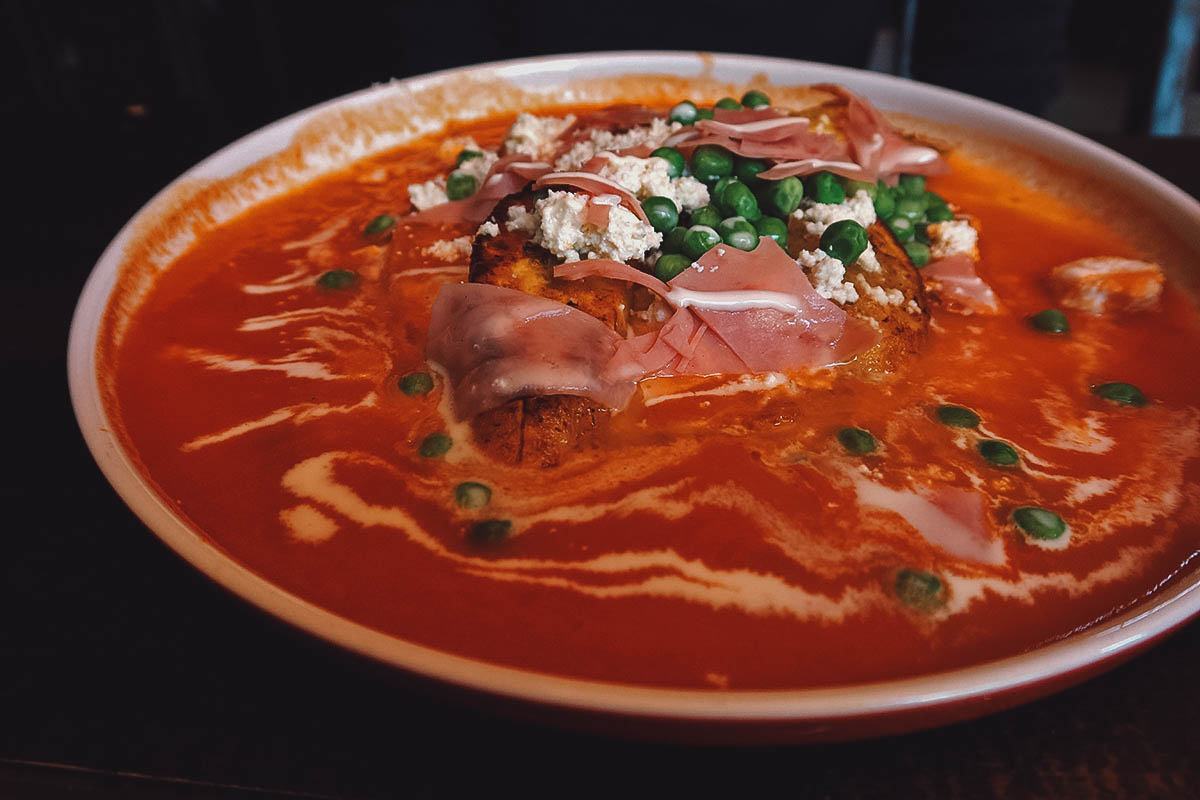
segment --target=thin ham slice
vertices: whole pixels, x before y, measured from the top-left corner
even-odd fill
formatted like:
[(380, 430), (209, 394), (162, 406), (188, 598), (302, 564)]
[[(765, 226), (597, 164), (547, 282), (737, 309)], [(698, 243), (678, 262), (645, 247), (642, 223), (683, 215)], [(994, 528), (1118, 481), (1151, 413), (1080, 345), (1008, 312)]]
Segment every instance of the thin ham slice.
[(570, 172), (551, 172), (544, 175), (534, 182), (534, 189), (552, 186), (569, 186), (595, 196), (610, 194), (615, 194), (621, 198), (621, 203), (634, 213), (644, 222), (650, 223), (638, 199), (621, 184), (593, 173), (580, 171)]
[[(747, 252), (723, 245), (716, 246), (668, 284), (623, 263), (605, 259), (588, 260), (557, 266), (554, 276), (570, 280), (595, 275), (634, 282), (655, 292), (677, 309), (654, 345), (667, 344), (676, 354), (656, 375), (698, 375), (807, 369), (843, 363), (875, 343), (879, 337), (859, 320), (849, 319), (841, 308), (817, 294), (795, 262), (772, 241), (763, 238), (755, 251)], [(772, 300), (783, 299), (787, 308), (756, 305), (765, 296)], [(714, 305), (739, 301), (750, 307), (727, 311)], [(656, 352), (653, 346), (641, 347), (644, 352)]]
[(995, 314), (1000, 312), (1000, 304), (993, 290), (977, 275), (975, 261), (965, 254), (958, 254), (930, 263), (920, 271), (925, 286), (936, 295), (949, 310), (964, 314)]
[(423, 211), (408, 215), (404, 219), (404, 223), (439, 224), (478, 224), (486, 220), (499, 201), (509, 195), (522, 190), (532, 181), (552, 171), (551, 165), (541, 162), (530, 162), (527, 157), (520, 154), (512, 154), (499, 159), (492, 167), (480, 188), (470, 197), (433, 206)]
[(835, 94), (847, 103), (844, 130), (854, 158), (866, 173), (886, 180), (903, 173), (934, 175), (948, 172), (949, 168), (937, 150), (910, 142), (875, 108), (863, 98), (845, 87), (834, 84), (820, 84), (813, 87)]
[(467, 419), (521, 397), (560, 394), (583, 396), (603, 408), (622, 409), (634, 392), (636, 381), (644, 375), (644, 366), (630, 353), (625, 340), (598, 320), (584, 312), (552, 300), (511, 289), (480, 283), (444, 285), (434, 300), (426, 356), (446, 374), (450, 383), (453, 411), (458, 418)]

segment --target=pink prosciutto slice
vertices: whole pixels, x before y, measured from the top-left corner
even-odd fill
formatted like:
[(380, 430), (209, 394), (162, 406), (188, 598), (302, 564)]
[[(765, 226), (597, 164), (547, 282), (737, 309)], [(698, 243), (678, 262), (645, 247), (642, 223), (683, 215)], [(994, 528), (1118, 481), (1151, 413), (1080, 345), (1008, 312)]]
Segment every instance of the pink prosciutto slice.
[(936, 295), (949, 310), (965, 314), (995, 314), (1000, 312), (1000, 304), (993, 290), (977, 275), (975, 262), (966, 254), (958, 254), (930, 263), (920, 271), (925, 286)]
[(846, 101), (847, 105), (844, 129), (854, 160), (871, 176), (889, 179), (901, 173), (932, 175), (945, 173), (950, 169), (936, 149), (911, 143), (876, 109), (863, 98), (842, 86), (834, 84), (819, 84), (814, 87), (834, 94)]
[(618, 261), (597, 259), (559, 265), (554, 276), (573, 280), (594, 274), (639, 283), (661, 296), (677, 310), (653, 342), (640, 342), (641, 352), (672, 355), (654, 374), (661, 376), (780, 371), (816, 368), (849, 361), (853, 356), (875, 344), (879, 337), (860, 321), (849, 318), (841, 308), (817, 294), (795, 262), (773, 242), (764, 238), (752, 253), (720, 244), (707, 252), (690, 267), (667, 284)]
[(524, 155), (515, 154), (500, 158), (492, 167), (480, 188), (470, 197), (433, 206), (423, 211), (408, 215), (403, 221), (407, 223), (440, 224), (480, 223), (487, 219), (498, 202), (505, 197), (521, 190), (532, 181), (553, 170), (548, 163), (540, 162), (531, 162)]
[(542, 175), (534, 183), (534, 189), (552, 186), (567, 186), (579, 189), (594, 196), (610, 194), (618, 196), (622, 204), (637, 215), (643, 222), (650, 222), (636, 196), (619, 183), (594, 173), (582, 171), (571, 171), (569, 172), (553, 172)]
[(450, 383), (453, 411), (458, 418), (467, 419), (521, 397), (562, 394), (585, 397), (603, 408), (621, 409), (626, 405), (645, 369), (619, 335), (592, 316), (557, 301), (490, 284), (470, 283), (442, 286), (433, 304), (426, 356), (445, 373)]

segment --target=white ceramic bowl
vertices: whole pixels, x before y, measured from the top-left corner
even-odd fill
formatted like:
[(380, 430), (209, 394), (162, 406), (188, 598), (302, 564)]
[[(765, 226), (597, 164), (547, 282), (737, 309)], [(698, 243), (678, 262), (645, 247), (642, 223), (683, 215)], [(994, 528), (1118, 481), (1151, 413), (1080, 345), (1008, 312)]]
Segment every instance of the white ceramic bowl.
[[(833, 740), (909, 730), (987, 713), (1058, 689), (1112, 666), (1200, 613), (1200, 572), (1194, 568), (1128, 613), (1064, 640), (1021, 655), (968, 668), (908, 679), (825, 689), (750, 692), (652, 689), (564, 678), (506, 668), (421, 647), (350, 622), (268, 582), (229, 559), (171, 511), (138, 472), (110, 428), (98, 385), (96, 348), (99, 326), (123, 257), (141, 223), (154, 214), (182, 181), (222, 179), (289, 145), (297, 133), (321, 113), (386, 104), (393, 97), (467, 78), (508, 83), (530, 90), (550, 90), (577, 79), (635, 74), (702, 75), (742, 85), (763, 73), (775, 84), (840, 83), (869, 97), (874, 104), (1001, 138), (1066, 164), (1101, 181), (1118, 182), (1159, 208), (1162, 222), (1200, 256), (1200, 206), (1184, 192), (1131, 161), (1084, 138), (1035, 117), (959, 93), (885, 75), (806, 62), (732, 55), (641, 52), (575, 55), (519, 60), (438, 73), (371, 88), (292, 115), (232, 144), (190, 169), (131, 220), (105, 251), (88, 280), (75, 311), (69, 342), (69, 383), (76, 416), (94, 457), (121, 497), (163, 541), (205, 574), (250, 602), (312, 634), (406, 670), (485, 695), (520, 713), (548, 714), (576, 723), (653, 736), (711, 740), (764, 741)], [(342, 143), (292, 176), (293, 184), (393, 143), (383, 141)]]

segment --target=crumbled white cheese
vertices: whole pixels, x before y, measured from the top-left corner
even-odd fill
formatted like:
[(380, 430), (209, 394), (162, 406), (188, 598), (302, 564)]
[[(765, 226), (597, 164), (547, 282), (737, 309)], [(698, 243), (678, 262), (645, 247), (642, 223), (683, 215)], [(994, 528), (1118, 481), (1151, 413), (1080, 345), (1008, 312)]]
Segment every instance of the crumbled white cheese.
[(932, 258), (936, 260), (959, 254), (967, 255), (974, 259), (978, 259), (978, 233), (967, 219), (955, 219), (947, 221), (929, 224), (926, 229)]
[(555, 162), (555, 171), (567, 171), (576, 170), (599, 153), (605, 151), (617, 151), (645, 145), (654, 148), (660, 147), (670, 135), (683, 127), (679, 122), (669, 122), (660, 118), (652, 121), (649, 125), (637, 126), (624, 131), (615, 133), (604, 129), (592, 129), (587, 138), (577, 142)]
[[(806, 243), (815, 244), (828, 227), (835, 222), (849, 219), (857, 222), (867, 229), (877, 220), (873, 201), (865, 190), (859, 190), (844, 202), (836, 204), (824, 204), (805, 199), (800, 206), (793, 214), (793, 218), (799, 222), (801, 235)], [(878, 272), (882, 270), (872, 245), (868, 243), (867, 247), (854, 264), (867, 272)]]
[(484, 236), (495, 236), (500, 234), (500, 230), (498, 225), (494, 222), (489, 220), (481, 224), (477, 231), (477, 235)]
[(656, 196), (667, 197), (674, 202), (678, 210), (699, 208), (709, 202), (708, 188), (699, 181), (689, 176), (672, 179), (669, 174), (669, 165), (666, 160), (656, 157), (649, 158), (609, 155), (600, 170), (599, 174), (621, 185), (640, 199)]
[(575, 116), (568, 114), (565, 118), (547, 117), (539, 117), (522, 111), (516, 119), (506, 134), (504, 140), (504, 148), (507, 153), (520, 153), (535, 159), (549, 158), (554, 152), (558, 137), (575, 122)]
[(841, 261), (819, 250), (801, 250), (796, 262), (805, 269), (814, 288), (823, 297), (842, 304), (855, 302), (860, 298), (856, 288), (852, 283), (845, 282), (845, 266)]
[(472, 240), (470, 236), (464, 236), (449, 240), (439, 240), (422, 250), (422, 253), (449, 262), (458, 261), (469, 257), (472, 250)]
[(836, 204), (824, 204), (805, 199), (793, 215), (798, 219), (803, 221), (803, 229), (808, 235), (819, 238), (830, 224), (840, 220), (852, 219), (867, 229), (877, 220), (873, 201), (865, 190), (860, 190), (844, 202)]
[(505, 228), (509, 231), (519, 231), (531, 234), (538, 228), (539, 220), (536, 214), (530, 213), (523, 205), (515, 204), (508, 207)]
[(476, 180), (477, 186), (481, 186), (493, 166), (498, 159), (498, 155), (494, 152), (486, 150), (476, 150), (483, 155), (465, 160), (455, 171), (473, 176)]
[(446, 179), (442, 176), (422, 183), (408, 185), (408, 191), (412, 204), (419, 211), (423, 211), (431, 207), (445, 203), (449, 200), (446, 191)]
[(922, 309), (915, 299), (910, 299), (905, 307), (908, 312), (915, 315), (918, 315), (922, 313)]
[(1165, 278), (1160, 267), (1154, 263), (1116, 257), (1087, 257), (1056, 267), (1049, 278), (1061, 306), (1097, 314), (1116, 311), (1132, 312), (1152, 310), (1160, 303)]
[(533, 240), (566, 261), (574, 261), (587, 257), (603, 257), (625, 262), (643, 258), (649, 250), (661, 245), (662, 235), (623, 206), (613, 206), (606, 228), (599, 229), (582, 221), (590, 197), (586, 194), (558, 191), (551, 191), (547, 197), (536, 201), (536, 212), (540, 220)]
[(869, 284), (863, 275), (859, 274), (855, 278), (855, 283), (860, 292), (860, 297), (867, 297), (883, 305), (901, 305), (905, 300), (903, 292), (896, 288), (887, 289)]
[(810, 131), (821, 134), (837, 134), (838, 132), (828, 114), (822, 112), (814, 122), (810, 124)]

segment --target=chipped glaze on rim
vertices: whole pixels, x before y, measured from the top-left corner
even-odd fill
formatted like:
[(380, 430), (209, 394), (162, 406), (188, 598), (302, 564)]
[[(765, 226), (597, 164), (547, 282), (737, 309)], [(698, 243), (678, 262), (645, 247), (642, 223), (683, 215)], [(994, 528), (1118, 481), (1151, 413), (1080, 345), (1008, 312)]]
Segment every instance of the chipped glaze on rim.
[(324, 110), (367, 106), (403, 90), (421, 90), (464, 77), (506, 82), (528, 90), (549, 90), (571, 80), (643, 74), (666, 74), (742, 83), (764, 73), (776, 85), (838, 82), (868, 96), (881, 107), (984, 133), (1029, 149), (1102, 181), (1118, 181), (1159, 203), (1161, 220), (1192, 252), (1200, 254), (1200, 205), (1186, 193), (1139, 165), (1091, 141), (1038, 118), (953, 91), (859, 70), (776, 58), (660, 52), (623, 52), (555, 56), (511, 61), (440, 72), (378, 86), (301, 111), (234, 142), (187, 171), (140, 210), (105, 250), (85, 285), (73, 316), (68, 349), (68, 378), (76, 418), (95, 459), (123, 500), (159, 538), (203, 573), (251, 603), (305, 631), (356, 652), (437, 681), (558, 712), (677, 724), (676, 736), (741, 733), (756, 727), (784, 730), (783, 740), (835, 739), (917, 728), (985, 713), (1062, 688), (1119, 662), (1200, 614), (1200, 570), (1188, 563), (1178, 570), (1166, 588), (1119, 617), (1027, 653), (966, 668), (906, 679), (815, 689), (750, 691), (663, 689), (561, 677), (491, 664), (412, 644), (343, 618), (280, 588), (233, 561), (175, 513), (140, 473), (110, 428), (97, 373), (97, 350), (102, 318), (117, 281), (118, 269), (140, 223), (180, 183), (225, 177), (286, 147), (306, 123)]

